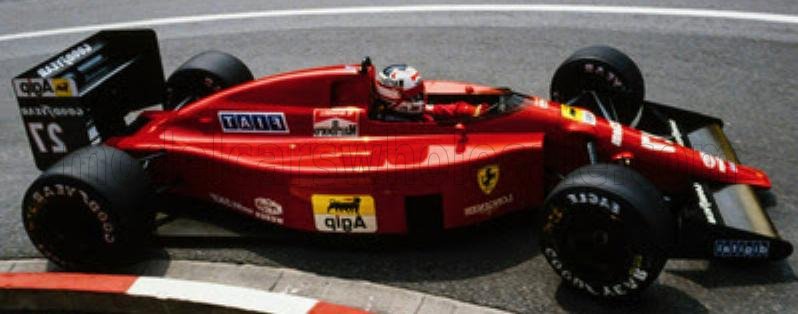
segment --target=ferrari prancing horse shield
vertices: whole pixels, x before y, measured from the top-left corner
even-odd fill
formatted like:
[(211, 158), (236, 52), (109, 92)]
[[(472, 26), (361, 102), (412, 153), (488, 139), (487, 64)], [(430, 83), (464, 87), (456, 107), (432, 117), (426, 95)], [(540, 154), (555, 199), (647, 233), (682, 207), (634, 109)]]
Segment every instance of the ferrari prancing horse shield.
[(496, 186), (499, 179), (499, 173), (500, 173), (498, 164), (493, 164), (482, 167), (478, 170), (477, 174), (477, 178), (478, 184), (480, 188), (486, 195), (492, 192)]

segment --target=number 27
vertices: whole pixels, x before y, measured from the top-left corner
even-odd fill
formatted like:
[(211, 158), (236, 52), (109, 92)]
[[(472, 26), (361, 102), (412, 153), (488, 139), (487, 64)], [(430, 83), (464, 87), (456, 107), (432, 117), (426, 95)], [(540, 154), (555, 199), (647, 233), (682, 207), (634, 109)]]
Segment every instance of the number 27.
[[(67, 152), (66, 146), (59, 135), (63, 133), (63, 130), (59, 124), (54, 122), (46, 124), (46, 135), (52, 143), (50, 149), (52, 153), (63, 153)], [(30, 122), (28, 125), (28, 129), (40, 153), (49, 153), (48, 149), (41, 136), (40, 132), (45, 129), (44, 123), (38, 122)]]

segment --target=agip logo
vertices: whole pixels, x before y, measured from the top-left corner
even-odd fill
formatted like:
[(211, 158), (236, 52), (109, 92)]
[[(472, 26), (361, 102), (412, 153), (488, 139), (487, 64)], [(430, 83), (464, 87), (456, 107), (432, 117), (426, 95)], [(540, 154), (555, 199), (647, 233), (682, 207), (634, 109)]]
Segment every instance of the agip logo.
[(477, 171), (477, 182), (481, 190), (487, 195), (491, 193), (495, 188), (497, 184), (499, 179), (500, 171), (498, 164), (491, 164), (493, 165), (488, 165), (481, 168)]
[(377, 231), (376, 211), (375, 204), (373, 197), (369, 195), (322, 195), (316, 194), (311, 197), (312, 206), (316, 229), (320, 231), (328, 232), (347, 233), (372, 233)]
[(28, 79), (14, 79), (13, 82), (17, 97), (23, 98), (44, 97), (72, 97), (77, 95), (77, 89), (74, 81), (66, 78), (54, 78), (50, 79), (36, 78), (32, 78)]

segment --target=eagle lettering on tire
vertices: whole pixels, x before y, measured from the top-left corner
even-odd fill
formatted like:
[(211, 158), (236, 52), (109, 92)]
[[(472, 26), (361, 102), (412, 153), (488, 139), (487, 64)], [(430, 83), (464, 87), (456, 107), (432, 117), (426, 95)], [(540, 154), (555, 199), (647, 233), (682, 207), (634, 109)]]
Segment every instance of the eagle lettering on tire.
[(672, 221), (655, 189), (644, 186), (651, 183), (630, 169), (615, 165), (595, 164), (578, 169), (568, 176), (555, 187), (547, 198), (544, 208), (543, 224), (540, 235), (540, 243), (543, 254), (553, 269), (568, 285), (600, 297), (614, 298), (637, 294), (654, 281), (664, 265), (667, 256), (664, 249), (668, 244), (662, 239), (668, 239)]

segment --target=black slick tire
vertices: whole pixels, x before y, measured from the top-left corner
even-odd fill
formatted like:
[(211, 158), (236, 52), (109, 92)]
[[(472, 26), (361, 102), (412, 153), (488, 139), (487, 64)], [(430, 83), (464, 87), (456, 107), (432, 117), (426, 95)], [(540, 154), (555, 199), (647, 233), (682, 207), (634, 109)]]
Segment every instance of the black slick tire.
[[(550, 95), (552, 100), (562, 103), (567, 103), (588, 108), (596, 114), (617, 122), (634, 127), (640, 120), (644, 109), (645, 85), (641, 72), (632, 59), (622, 52), (614, 48), (606, 46), (593, 46), (580, 49), (566, 59), (557, 69), (551, 80)], [(601, 102), (604, 110), (597, 105), (593, 93)]]
[(611, 164), (595, 164), (580, 168), (571, 173), (555, 187), (545, 201), (543, 213), (543, 224), (540, 235), (540, 244), (543, 254), (552, 267), (567, 285), (604, 298), (615, 298), (637, 295), (653, 282), (661, 271), (665, 263), (674, 238), (675, 223), (671, 213), (667, 209), (660, 193), (653, 184), (641, 175), (631, 169)]
[(119, 266), (135, 263), (141, 257), (142, 249), (154, 226), (154, 212), (149, 201), (152, 195), (150, 183), (139, 162), (124, 152), (107, 146), (89, 146), (74, 152), (50, 167), (33, 182), (25, 194), (22, 206), (22, 216), (25, 229), (34, 246), (46, 257), (65, 269), (87, 271), (109, 271)]
[(167, 91), (166, 100), (163, 105), (165, 110), (172, 110), (226, 88), (250, 81), (254, 79), (250, 70), (241, 60), (232, 55), (218, 51), (207, 51), (194, 56), (184, 63), (173, 72), (167, 80)]

